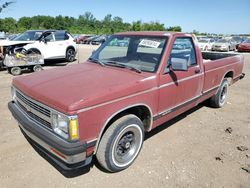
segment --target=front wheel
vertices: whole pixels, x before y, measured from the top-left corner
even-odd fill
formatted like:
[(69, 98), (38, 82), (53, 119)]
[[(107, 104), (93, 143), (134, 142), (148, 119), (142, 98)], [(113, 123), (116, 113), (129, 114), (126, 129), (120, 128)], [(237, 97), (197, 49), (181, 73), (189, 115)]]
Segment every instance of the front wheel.
[(142, 121), (135, 115), (130, 114), (124, 116), (117, 120), (113, 123), (111, 125), (106, 131), (103, 136), (100, 142), (96, 155), (98, 161), (102, 167), (111, 172), (117, 172), (125, 169), (129, 167), (134, 161), (138, 155), (142, 147), (144, 139), (144, 129)]
[(216, 108), (220, 108), (225, 104), (228, 92), (229, 83), (227, 79), (224, 79), (221, 84), (218, 91), (217, 92), (214, 96), (210, 98), (210, 102), (211, 106)]
[(67, 48), (66, 55), (66, 60), (69, 62), (73, 62), (75, 59), (75, 54), (76, 54), (74, 49), (70, 48), (68, 50)]

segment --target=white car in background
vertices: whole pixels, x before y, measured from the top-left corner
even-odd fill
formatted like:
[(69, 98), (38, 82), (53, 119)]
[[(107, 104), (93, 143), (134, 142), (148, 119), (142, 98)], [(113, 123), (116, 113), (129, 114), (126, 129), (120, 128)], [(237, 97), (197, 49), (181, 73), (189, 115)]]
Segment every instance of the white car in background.
[(214, 45), (215, 40), (211, 38), (200, 38), (198, 42), (199, 46), (202, 51), (211, 51), (212, 49), (213, 43)]
[(23, 33), (18, 36), (12, 40), (16, 42), (21, 41), (27, 41), (28, 45), (27, 43), (23, 48), (28, 51), (30, 51), (43, 55), (43, 56), (45, 60), (58, 59), (65, 59), (70, 62), (74, 61), (77, 50), (76, 44), (74, 41), (74, 39), (71, 34), (66, 31), (62, 30), (31, 30)]

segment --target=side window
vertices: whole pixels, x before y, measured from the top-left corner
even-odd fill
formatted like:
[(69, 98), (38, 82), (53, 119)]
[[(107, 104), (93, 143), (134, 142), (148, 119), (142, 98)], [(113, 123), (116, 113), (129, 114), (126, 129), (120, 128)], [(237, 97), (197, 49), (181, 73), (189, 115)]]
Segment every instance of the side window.
[(69, 38), (69, 34), (65, 33), (65, 35), (64, 40), (68, 40)]
[[(179, 38), (176, 38), (176, 39), (173, 45), (170, 57), (168, 61), (168, 64), (171, 64), (177, 62), (182, 62), (186, 61), (188, 64), (188, 66), (192, 66), (197, 64), (196, 55), (194, 45), (192, 41), (192, 38), (188, 37), (184, 37)], [(168, 69), (166, 66), (166, 70)]]
[[(53, 34), (55, 34), (55, 39), (56, 41), (60, 41), (67, 40), (69, 38), (65, 32), (63, 31), (57, 31)], [(68, 37), (67, 39), (65, 38)]]
[(55, 41), (53, 33), (46, 33), (44, 36), (45, 39), (49, 42), (54, 42)]

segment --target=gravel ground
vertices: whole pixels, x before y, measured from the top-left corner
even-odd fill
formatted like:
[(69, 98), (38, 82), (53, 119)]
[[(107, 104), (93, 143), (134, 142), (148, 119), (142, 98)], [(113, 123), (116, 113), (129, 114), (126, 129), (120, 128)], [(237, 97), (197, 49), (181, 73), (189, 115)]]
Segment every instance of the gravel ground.
[[(154, 130), (148, 135), (141, 152), (134, 164), (126, 170), (115, 174), (102, 172), (95, 161), (88, 172), (83, 171), (66, 174), (52, 166), (31, 147), (21, 133), (16, 122), (11, 115), (7, 107), (7, 102), (11, 100), (10, 93), (10, 87), (13, 76), (4, 71), (0, 71), (0, 131), (2, 136), (0, 138), (0, 177), (1, 187), (101, 187), (193, 187), (235, 187), (246, 188), (250, 187), (250, 104), (250, 79), (248, 76), (250, 72), (250, 54), (244, 54), (245, 58), (245, 64), (244, 71), (248, 75), (242, 80), (230, 87), (229, 97), (226, 105), (220, 109), (216, 109), (210, 108), (203, 104), (182, 115)], [(83, 62), (91, 53), (97, 47), (87, 46), (80, 46), (79, 62)], [(65, 66), (65, 64), (54, 65), (46, 66), (45, 69), (54, 68), (58, 66)]]

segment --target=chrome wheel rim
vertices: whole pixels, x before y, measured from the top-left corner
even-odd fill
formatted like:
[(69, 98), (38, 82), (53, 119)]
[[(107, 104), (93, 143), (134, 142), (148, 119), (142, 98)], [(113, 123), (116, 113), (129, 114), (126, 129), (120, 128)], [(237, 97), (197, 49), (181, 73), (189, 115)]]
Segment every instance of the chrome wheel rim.
[(226, 99), (227, 93), (227, 85), (224, 85), (221, 91), (220, 96), (220, 104), (224, 104)]
[(134, 124), (133, 124), (126, 127), (119, 133), (114, 142), (114, 144), (112, 148), (112, 160), (114, 164), (118, 167), (124, 167), (130, 165), (134, 160), (138, 154), (141, 148), (143, 139), (143, 134), (141, 129), (138, 125)]
[(67, 58), (69, 61), (73, 61), (75, 56), (75, 54), (74, 50), (71, 49), (67, 51)]

